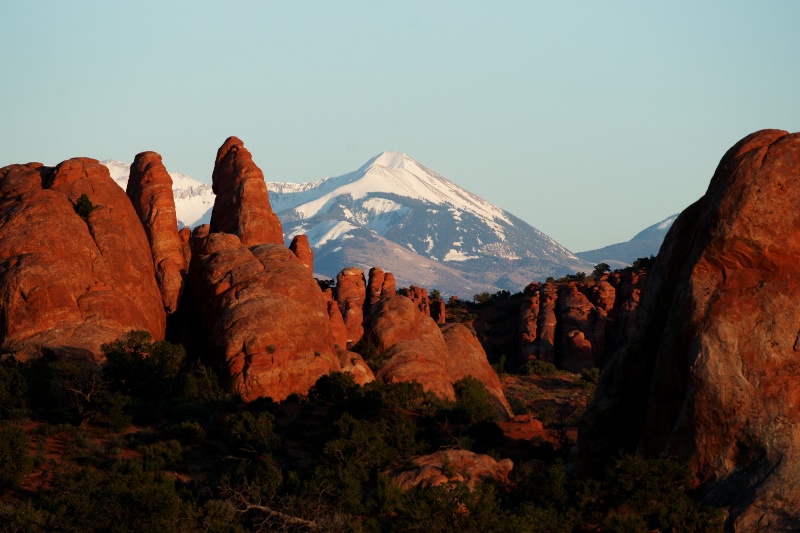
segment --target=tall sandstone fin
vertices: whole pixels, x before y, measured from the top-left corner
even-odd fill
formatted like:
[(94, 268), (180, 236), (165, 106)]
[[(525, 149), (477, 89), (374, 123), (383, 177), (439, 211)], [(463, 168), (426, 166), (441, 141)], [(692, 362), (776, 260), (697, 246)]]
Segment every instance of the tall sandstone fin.
[(218, 150), (212, 177), (212, 189), (216, 196), (211, 218), (210, 233), (227, 233), (236, 235), (246, 247), (258, 244), (284, 244), (281, 222), (272, 210), (263, 172), (254, 162), (251, 155), (239, 138), (233, 136), (228, 138)]
[(178, 233), (175, 206), (172, 188), (172, 180), (163, 163), (160, 154), (149, 151), (137, 154), (131, 167), (126, 191), (141, 222), (149, 241), (157, 280), (166, 312), (170, 314), (176, 312), (181, 294), (188, 265), (184, 253), (182, 240)]

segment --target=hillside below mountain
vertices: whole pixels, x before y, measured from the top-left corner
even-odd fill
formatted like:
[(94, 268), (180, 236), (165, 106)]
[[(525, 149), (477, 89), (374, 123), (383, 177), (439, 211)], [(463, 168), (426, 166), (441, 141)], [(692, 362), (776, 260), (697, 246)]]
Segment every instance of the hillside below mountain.
[(679, 214), (675, 214), (644, 229), (627, 242), (618, 243), (597, 249), (575, 253), (576, 256), (592, 264), (604, 262), (615, 268), (631, 265), (637, 258), (648, 257), (657, 255), (665, 236)]

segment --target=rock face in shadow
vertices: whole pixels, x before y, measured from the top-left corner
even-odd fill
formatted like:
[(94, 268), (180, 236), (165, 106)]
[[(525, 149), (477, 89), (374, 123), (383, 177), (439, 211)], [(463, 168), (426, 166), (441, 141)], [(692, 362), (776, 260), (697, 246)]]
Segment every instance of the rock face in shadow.
[(379, 301), (367, 319), (367, 333), (385, 362), (376, 374), (376, 378), (388, 383), (417, 381), (427, 390), (449, 400), (455, 399), (454, 382), (469, 375), (483, 382), (496, 401), (501, 419), (507, 419), (512, 415), (502, 391), (498, 377), (490, 365), (480, 344), (464, 325), (457, 324), (445, 326), (444, 333), (431, 317), (421, 312), (415, 303), (405, 296), (400, 295)]
[[(164, 339), (166, 317), (145, 232), (125, 192), (112, 180), (106, 167), (89, 158), (75, 158), (63, 162), (54, 168), (35, 163), (0, 168), (0, 334), (3, 351), (24, 360), (36, 356), (44, 349), (61, 356), (100, 360), (102, 344), (116, 340), (130, 330), (146, 330), (156, 339)], [(88, 203), (80, 215), (76, 210), (84, 193), (95, 209), (88, 210)]]
[(211, 348), (226, 365), (232, 388), (246, 400), (266, 396), (279, 401), (294, 393), (305, 394), (321, 375), (342, 369), (336, 353), (326, 298), (301, 261), (283, 244), (264, 244), (247, 247), (234, 234), (210, 233), (195, 245), (191, 276), (196, 302), (206, 302), (199, 310), (210, 336)]
[(149, 242), (157, 280), (166, 312), (170, 314), (176, 311), (183, 287), (188, 264), (185, 260), (182, 240), (178, 234), (176, 213), (172, 188), (172, 180), (162, 162), (161, 156), (154, 152), (143, 152), (136, 156), (131, 166), (126, 192), (142, 224)]
[(238, 236), (243, 244), (247, 246), (272, 243), (283, 244), (283, 235), (281, 223), (271, 207), (263, 173), (253, 161), (252, 156), (241, 140), (230, 136), (218, 150), (212, 177), (212, 189), (216, 196), (210, 226), (210, 233), (226, 233)]
[(723, 157), (704, 196), (680, 215), (667, 235), (650, 275), (640, 310), (638, 333), (610, 362), (603, 373), (593, 403), (588, 407), (579, 438), (582, 466), (590, 468), (622, 450), (653, 456), (668, 455), (687, 461), (707, 500), (730, 508), (729, 528), (738, 531), (769, 530), (797, 530), (800, 526), (800, 334), (800, 186), (800, 135), (767, 129), (753, 134), (736, 144)]
[(347, 332), (347, 348), (353, 347), (363, 336), (364, 330), (363, 324), (364, 316), (363, 311), (366, 299), (366, 288), (363, 271), (357, 268), (346, 268), (337, 275), (337, 281), (335, 291), (335, 299), (339, 307)]

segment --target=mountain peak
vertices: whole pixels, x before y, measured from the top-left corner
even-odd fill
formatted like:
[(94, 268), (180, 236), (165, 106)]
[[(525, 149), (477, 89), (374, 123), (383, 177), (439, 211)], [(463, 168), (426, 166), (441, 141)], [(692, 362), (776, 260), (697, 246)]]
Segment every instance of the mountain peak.
[(406, 161), (413, 162), (413, 159), (403, 152), (397, 151), (385, 151), (377, 156), (370, 162), (370, 166), (380, 166), (389, 169), (405, 169)]

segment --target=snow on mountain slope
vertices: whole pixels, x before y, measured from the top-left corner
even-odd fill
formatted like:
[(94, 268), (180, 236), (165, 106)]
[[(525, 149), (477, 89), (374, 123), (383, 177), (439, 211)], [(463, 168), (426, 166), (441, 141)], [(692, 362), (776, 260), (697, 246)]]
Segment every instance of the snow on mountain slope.
[[(297, 234), (306, 234), (315, 253), (315, 273), (334, 278), (343, 267), (358, 266), (365, 269), (376, 265), (393, 272), (400, 283), (419, 284), (468, 298), (478, 292), (504, 290), (518, 291), (531, 281), (591, 269), (591, 265), (577, 257), (548, 236), (518, 218), (421, 165), (402, 152), (385, 152), (371, 159), (357, 170), (344, 175), (301, 184), (267, 182), (272, 206), (282, 222), (287, 244)], [(215, 197), (210, 186), (183, 174), (171, 173), (179, 224), (190, 227), (209, 222)], [(112, 176), (124, 190), (129, 174), (129, 165), (115, 160), (104, 160)]]
[(482, 219), (502, 236), (502, 228), (495, 220), (509, 222), (504, 211), (434, 172), (424, 167), (402, 152), (385, 152), (373, 158), (356, 171), (337, 177), (300, 185), (268, 183), (269, 190), (276, 193), (273, 208), (277, 213), (293, 207), (304, 219), (327, 213), (331, 208), (334, 198), (348, 194), (356, 201), (368, 195), (387, 194), (410, 198), (440, 205), (446, 205), (472, 213)]
[(658, 254), (661, 245), (667, 233), (679, 214), (675, 214), (661, 221), (646, 228), (638, 233), (629, 241), (611, 245), (598, 249), (576, 253), (577, 256), (594, 264), (605, 262), (613, 267), (630, 265), (634, 261), (639, 258)]
[[(173, 172), (168, 172), (173, 181), (173, 191), (178, 221), (180, 226), (190, 227), (209, 222), (211, 211), (213, 207), (215, 196), (210, 185), (201, 182), (184, 174)], [(130, 171), (130, 164), (111, 159), (99, 161), (108, 168), (111, 176), (122, 189), (126, 189)]]
[[(549, 237), (512, 215), (423, 166), (402, 152), (385, 152), (373, 158), (357, 170), (344, 175), (301, 184), (267, 183), (273, 209), (281, 219), (288, 243), (296, 234), (306, 233), (317, 257), (315, 270), (332, 277), (338, 268), (352, 265), (340, 264), (345, 257), (337, 251), (357, 243), (385, 239), (427, 259), (458, 270), (472, 284), (519, 291), (530, 281), (551, 276), (590, 270), (590, 266)], [(382, 266), (382, 257), (376, 256), (372, 264)], [(413, 272), (396, 273), (413, 280)], [(386, 244), (370, 246), (373, 250), (386, 249)], [(357, 236), (355, 241), (344, 242)]]

